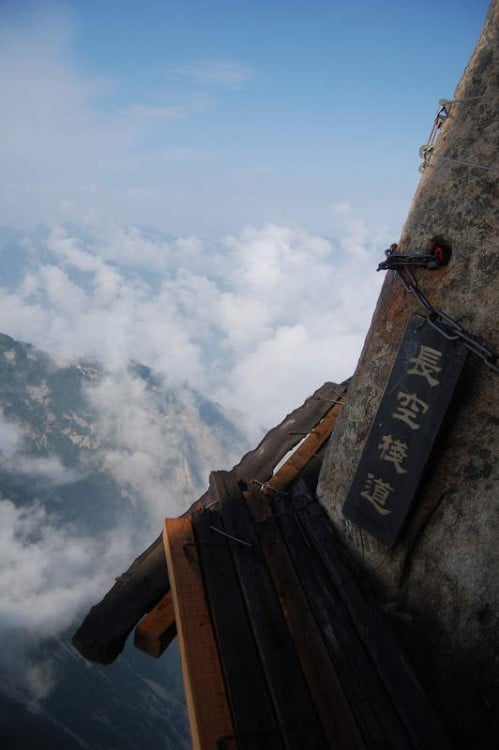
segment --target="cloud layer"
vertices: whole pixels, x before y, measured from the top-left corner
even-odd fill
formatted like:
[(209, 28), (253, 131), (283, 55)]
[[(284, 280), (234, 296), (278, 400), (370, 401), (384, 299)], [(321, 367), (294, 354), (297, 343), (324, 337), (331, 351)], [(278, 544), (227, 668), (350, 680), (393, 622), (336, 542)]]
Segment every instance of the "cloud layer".
[(131, 228), (95, 224), (81, 232), (57, 226), (44, 238), (24, 240), (25, 270), (14, 286), (0, 288), (0, 317), (5, 332), (63, 356), (95, 356), (115, 372), (133, 359), (147, 364), (174, 381), (187, 382), (227, 408), (247, 412), (253, 431), (271, 426), (326, 379), (341, 380), (353, 373), (382, 279), (374, 271), (383, 246), (374, 230), (353, 216), (348, 206), (340, 204), (332, 210), (336, 236), (335, 241), (311, 234), (303, 229), (270, 225), (244, 228), (238, 236), (227, 236), (217, 243), (207, 243), (194, 236), (172, 239)]
[[(137, 373), (148, 374), (137, 365), (129, 371), (100, 375), (96, 368), (81, 368), (92, 376), (83, 383), (88, 402), (79, 406), (77, 387), (73, 381), (74, 407), (56, 417), (58, 398), (57, 388), (48, 389), (46, 380), (23, 390), (23, 375), (10, 377), (8, 370), (26, 366), (21, 355), (18, 360), (13, 348), (0, 353), (10, 362), (4, 370), (6, 383), (13, 383), (11, 402), (25, 404), (33, 397), (50, 419), (29, 421), (33, 411), (20, 409), (22, 422), (15, 423), (0, 413), (0, 637), (10, 645), (0, 653), (0, 667), (5, 678), (2, 689), (24, 701), (44, 700), (57, 682), (57, 661), (39, 654), (38, 646), (46, 639), (59, 636), (110, 588), (114, 579), (159, 532), (164, 518), (179, 515), (200, 496), (207, 486), (209, 470), (234, 465), (247, 448), (243, 440), (228, 428), (212, 407), (213, 424), (200, 418), (204, 401), (188, 388), (167, 389), (151, 376), (149, 384)], [(68, 471), (54, 453), (39, 457), (30, 456), (27, 445), (45, 441), (45, 446), (55, 445), (52, 436), (68, 439), (86, 447), (79, 453), (77, 468)], [(26, 357), (40, 378), (69, 364), (61, 359), (37, 361), (37, 354), (28, 348)], [(49, 436), (47, 420), (54, 434)], [(86, 481), (83, 488), (73, 484)]]

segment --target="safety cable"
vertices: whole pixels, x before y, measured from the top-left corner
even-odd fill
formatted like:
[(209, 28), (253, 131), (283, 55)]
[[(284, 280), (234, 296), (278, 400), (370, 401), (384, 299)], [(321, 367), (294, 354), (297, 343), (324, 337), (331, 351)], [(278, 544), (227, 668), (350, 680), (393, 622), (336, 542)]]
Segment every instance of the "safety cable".
[(464, 166), (490, 171), (499, 172), (499, 167), (494, 165), (483, 165), (473, 162), (434, 154), (434, 147), (441, 129), (443, 125), (449, 117), (451, 106), (456, 103), (463, 103), (499, 97), (499, 92), (490, 92), (492, 93), (459, 99), (450, 100), (440, 98), (437, 111), (427, 143), (421, 146), (419, 150), (419, 156), (423, 160), (418, 169), (420, 173), (423, 173), (429, 164), (431, 158), (449, 162)]
[(478, 169), (499, 172), (499, 166), (482, 165), (472, 162), (434, 154), (427, 154), (438, 160), (446, 161), (460, 165), (467, 166)]

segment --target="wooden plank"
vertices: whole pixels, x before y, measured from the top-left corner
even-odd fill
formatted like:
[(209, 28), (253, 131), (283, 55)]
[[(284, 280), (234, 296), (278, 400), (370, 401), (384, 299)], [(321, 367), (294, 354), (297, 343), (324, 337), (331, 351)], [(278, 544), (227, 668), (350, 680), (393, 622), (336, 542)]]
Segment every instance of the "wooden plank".
[(175, 615), (178, 631), (188, 713), (194, 750), (217, 750), (223, 737), (232, 737), (234, 732), (209, 613), (204, 593), (192, 528), (191, 520), (186, 518), (165, 520), (164, 537), (165, 551), (169, 567)]
[(382, 681), (394, 707), (412, 740), (414, 747), (420, 750), (445, 750), (451, 747), (449, 740), (438, 719), (434, 713), (424, 692), (415, 677), (389, 626), (373, 598), (367, 590), (363, 589), (349, 562), (325, 511), (313, 495), (309, 493), (304, 483), (298, 482), (295, 491), (295, 507), (300, 508), (299, 523), (316, 552), (320, 557), (334, 585), (340, 593), (358, 633)]
[(201, 509), (193, 515), (193, 525), (203, 577), (207, 600), (209, 604), (238, 743), (240, 750), (282, 750), (283, 745), (254, 637), (248, 621), (246, 610), (235, 571), (228, 539), (213, 530), (223, 526), (219, 511), (215, 509)]
[(234, 474), (220, 471), (210, 474), (210, 491), (220, 504), (223, 522), (222, 531), (241, 541), (234, 541), (230, 547), (249, 619), (285, 745), (288, 750), (324, 750), (327, 746), (310, 693), (271, 578), (261, 554), (255, 529)]
[[(169, 587), (168, 573), (163, 550), (163, 542), (161, 534), (131, 565), (116, 581), (113, 586), (100, 602), (91, 608), (73, 637), (73, 646), (88, 660), (105, 664), (113, 662), (123, 649), (129, 634), (141, 618), (154, 607), (167, 592)], [(283, 421), (269, 432), (255, 449), (246, 454), (234, 469), (238, 477), (247, 482), (255, 479), (264, 482), (271, 476), (274, 468), (290, 449), (300, 441), (300, 435), (291, 433), (309, 432), (331, 408), (333, 402), (344, 388), (333, 383), (325, 383), (297, 409), (287, 415)], [(211, 501), (207, 492), (182, 515), (188, 516), (200, 505)]]
[(176, 626), (172, 594), (170, 589), (160, 601), (138, 624), (135, 629), (134, 638), (134, 643), (135, 647), (156, 658), (160, 657), (169, 645), (176, 635)]
[[(339, 415), (341, 413), (342, 403), (338, 403), (333, 406), (328, 413), (313, 429), (303, 442), (289, 458), (267, 482), (268, 487), (277, 490), (282, 490), (289, 486), (321, 448), (330, 436)], [(264, 486), (261, 491), (267, 491)]]
[[(366, 748), (381, 750), (395, 749), (400, 750), (411, 748), (411, 744), (397, 717), (393, 716), (384, 688), (354, 627), (348, 611), (328, 577), (320, 560), (303, 535), (296, 521), (290, 499), (277, 495), (271, 502), (296, 571), (306, 595), (311, 609), (320, 628), (323, 640), (336, 668), (345, 692), (354, 711)], [(387, 720), (390, 726), (386, 728)]]
[(299, 660), (313, 699), (317, 713), (327, 741), (328, 747), (346, 750), (362, 750), (365, 746), (357, 725), (355, 717), (333, 663), (326, 648), (316, 621), (310, 609), (306, 595), (301, 585), (277, 523), (271, 512), (267, 497), (260, 493), (245, 493), (245, 499), (255, 524), (259, 541), (291, 635), (296, 646)]
[(256, 448), (245, 455), (239, 464), (235, 466), (233, 470), (238, 479), (248, 482), (254, 479), (264, 482), (271, 477), (274, 469), (290, 450), (294, 448), (306, 434), (310, 433), (319, 422), (330, 411), (336, 399), (343, 398), (347, 388), (348, 381), (341, 385), (327, 382), (322, 386), (299, 407), (289, 414), (285, 418), (280, 424), (268, 432)]

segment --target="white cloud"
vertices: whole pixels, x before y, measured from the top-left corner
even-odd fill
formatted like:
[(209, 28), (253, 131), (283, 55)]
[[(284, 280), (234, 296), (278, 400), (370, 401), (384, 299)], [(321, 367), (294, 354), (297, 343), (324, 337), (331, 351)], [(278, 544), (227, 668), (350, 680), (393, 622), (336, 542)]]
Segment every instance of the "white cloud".
[(186, 77), (203, 86), (210, 86), (223, 87), (231, 89), (239, 89), (248, 82), (255, 76), (255, 70), (251, 67), (239, 61), (226, 59), (224, 60), (202, 60), (186, 64), (178, 64), (170, 68), (173, 72)]
[(30, 455), (23, 445), (25, 434), (21, 426), (5, 418), (0, 408), (0, 468), (20, 474), (35, 476), (43, 481), (47, 486), (55, 486), (70, 483), (82, 478), (76, 471), (65, 468), (56, 456), (42, 457), (37, 458)]
[(73, 525), (61, 526), (60, 519), (51, 517), (37, 502), (18, 508), (9, 500), (0, 496), (0, 599), (2, 603), (0, 615), (0, 630), (3, 642), (10, 645), (0, 653), (0, 665), (3, 676), (2, 689), (18, 699), (36, 704), (46, 698), (57, 682), (57, 669), (54, 660), (40, 657), (37, 647), (44, 639), (55, 637), (72, 625), (77, 617), (104, 594), (110, 585), (109, 571), (124, 569), (137, 548), (132, 530), (118, 527), (107, 535), (82, 536), (77, 533)]
[[(125, 512), (117, 515), (112, 530), (87, 532), (80, 529), (71, 512), (66, 522), (64, 506), (57, 504), (57, 512), (51, 512), (37, 500), (19, 505), (0, 493), (0, 636), (10, 645), (0, 653), (0, 666), (4, 679), (2, 688), (20, 700), (43, 701), (57, 682), (57, 665), (53, 659), (41, 659), (37, 646), (46, 639), (59, 636), (109, 589), (115, 574), (129, 565), (130, 561), (159, 530), (165, 516), (177, 516), (206, 489), (209, 471), (216, 467), (230, 468), (248, 448), (242, 441), (221, 440), (217, 428), (201, 422), (192, 391), (176, 387), (174, 396), (159, 387), (146, 388), (144, 381), (127, 373), (115, 373), (88, 383), (86, 392), (98, 415), (92, 425), (92, 443), (98, 450), (82, 459), (84, 465), (109, 474), (119, 483)], [(26, 475), (41, 488), (67, 483), (83, 477), (65, 469), (57, 458), (33, 458), (25, 452), (23, 427), (6, 419), (0, 411), (0, 469)], [(39, 398), (43, 398), (43, 385), (27, 387)], [(130, 523), (129, 500), (135, 507), (134, 521)]]
[(106, 538), (77, 536), (73, 527), (63, 528), (37, 502), (18, 508), (8, 499), (0, 498), (0, 595), (2, 602), (0, 622), (2, 629), (20, 629), (30, 636), (41, 638), (55, 635), (71, 624), (79, 611), (109, 586), (109, 566), (119, 569), (130, 553), (130, 537), (121, 529), (116, 529)]
[(229, 468), (239, 460), (246, 447), (242, 442), (233, 444), (231, 448), (222, 447), (219, 435), (213, 428), (200, 422), (198, 413), (187, 390), (177, 386), (173, 403), (165, 410), (163, 392), (147, 388), (144, 381), (127, 373), (121, 373), (108, 376), (86, 391), (98, 415), (95, 427), (99, 440), (104, 447), (102, 465), (129, 494), (132, 503), (138, 506), (144, 518), (144, 524), (156, 530), (166, 516), (178, 516), (203, 493), (208, 484), (209, 472), (215, 468)]

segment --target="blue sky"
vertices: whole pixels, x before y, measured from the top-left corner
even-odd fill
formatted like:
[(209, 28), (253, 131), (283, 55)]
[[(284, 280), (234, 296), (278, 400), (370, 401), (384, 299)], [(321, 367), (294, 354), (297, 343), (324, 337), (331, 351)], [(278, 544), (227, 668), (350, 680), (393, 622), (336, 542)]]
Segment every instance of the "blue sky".
[(4, 198), (0, 222), (15, 225), (63, 220), (66, 214), (101, 210), (118, 221), (152, 225), (176, 235), (192, 232), (213, 237), (265, 222), (304, 226), (327, 235), (331, 230), (329, 206), (345, 201), (364, 219), (376, 219), (398, 232), (418, 181), (418, 148), (426, 140), (439, 97), (450, 97), (475, 44), (488, 7), (486, 0), (444, 0), (440, 3), (358, 0), (354, 2), (227, 0), (169, 2), (124, 0), (49, 2), (1, 1), (0, 8), (4, 100), (11, 104), (1, 132), (4, 145)]

